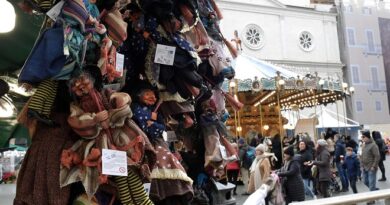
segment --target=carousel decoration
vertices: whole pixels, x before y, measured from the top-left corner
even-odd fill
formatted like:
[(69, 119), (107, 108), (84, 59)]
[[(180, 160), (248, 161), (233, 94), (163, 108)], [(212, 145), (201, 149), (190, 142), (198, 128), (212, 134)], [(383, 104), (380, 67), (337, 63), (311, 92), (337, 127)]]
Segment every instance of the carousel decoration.
[[(350, 94), (349, 89), (343, 87), (343, 82), (337, 79), (333, 79), (329, 77), (319, 77), (317, 73), (304, 75), (303, 77), (284, 69), (262, 61), (256, 60), (259, 64), (255, 64), (256, 69), (253, 69), (240, 58), (246, 58), (244, 59), (252, 64), (255, 60), (242, 54), (236, 62), (236, 78), (224, 83), (223, 89), (232, 91), (232, 85), (234, 85), (234, 94), (240, 102), (244, 104), (243, 110), (235, 113), (235, 117), (227, 121), (227, 125), (231, 128), (231, 132), (236, 134), (236, 136), (241, 136), (241, 133), (247, 133), (254, 126), (259, 134), (266, 136), (273, 136), (277, 134), (283, 135), (285, 131), (293, 129), (292, 124), (285, 118), (281, 114), (282, 111), (303, 109), (308, 107), (312, 107), (316, 110), (317, 105), (325, 105), (333, 103), (344, 98)], [(241, 75), (240, 72), (250, 72), (252, 76)], [(247, 70), (238, 68), (241, 65), (245, 66)], [(252, 77), (254, 73), (260, 75)], [(231, 111), (229, 106), (227, 110)]]

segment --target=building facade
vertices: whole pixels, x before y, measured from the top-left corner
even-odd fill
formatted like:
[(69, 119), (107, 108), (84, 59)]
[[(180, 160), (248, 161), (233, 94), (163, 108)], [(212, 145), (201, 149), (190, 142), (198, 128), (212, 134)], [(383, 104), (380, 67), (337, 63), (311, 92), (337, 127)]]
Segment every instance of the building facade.
[(234, 39), (234, 32), (237, 31), (239, 37), (242, 41), (243, 53), (281, 66), (299, 74), (305, 74), (318, 72), (319, 76), (336, 80), (342, 78), (342, 64), (340, 60), (337, 26), (337, 12), (330, 12), (331, 6), (324, 8), (320, 11), (307, 0), (298, 0), (294, 1), (282, 0), (218, 0), (218, 4), (224, 15), (221, 25), (222, 31), (227, 39)]
[(385, 61), (389, 59), (390, 55), (390, 46), (384, 47), (390, 43), (389, 31), (385, 30), (390, 26), (390, 14), (389, 5), (382, 1), (376, 0), (344, 0), (336, 2), (338, 10), (340, 14), (340, 26), (339, 28), (341, 40), (341, 46), (342, 60), (345, 65), (344, 70), (345, 78), (350, 85), (354, 86), (355, 90), (354, 94), (347, 98), (347, 108), (349, 116), (353, 119), (359, 122), (367, 128), (373, 130), (377, 130), (390, 133), (390, 125), (389, 102), (387, 91), (386, 78), (389, 79), (390, 74), (385, 71), (390, 69), (390, 62), (385, 66)]
[[(224, 17), (221, 22), (221, 29), (226, 39), (235, 39), (234, 33), (242, 40), (242, 53), (280, 66), (296, 73), (301, 77), (310, 74), (314, 76), (317, 72), (319, 77), (332, 80), (342, 80), (343, 76), (343, 65), (340, 58), (340, 50), (337, 23), (337, 13), (333, 5), (311, 4), (310, 0), (219, 0), (217, 2), (223, 13)], [(343, 111), (343, 102), (327, 105), (327, 108), (342, 115)], [(304, 109), (308, 116), (311, 114), (318, 113), (321, 108), (315, 109)], [(287, 119), (290, 115), (285, 116)]]

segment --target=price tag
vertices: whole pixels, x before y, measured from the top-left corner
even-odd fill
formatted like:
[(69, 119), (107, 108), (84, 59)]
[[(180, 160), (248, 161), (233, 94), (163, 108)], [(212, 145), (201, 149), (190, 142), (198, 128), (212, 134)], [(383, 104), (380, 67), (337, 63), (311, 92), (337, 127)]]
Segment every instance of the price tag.
[(169, 65), (173, 65), (175, 53), (176, 48), (171, 46), (161, 45), (163, 44), (157, 44), (157, 45), (154, 62), (160, 64)]
[(223, 159), (227, 159), (228, 158), (225, 146), (221, 145), (219, 146), (221, 154)]
[(103, 149), (102, 152), (102, 173), (107, 175), (120, 176), (126, 176), (128, 175), (127, 166), (127, 157), (126, 152), (122, 151)]
[(65, 46), (64, 47), (64, 55), (69, 56), (70, 55), (69, 48), (67, 45)]
[(60, 13), (65, 2), (64, 0), (61, 1), (51, 8), (46, 14), (48, 16), (54, 21), (56, 21), (58, 16), (59, 16)]
[(149, 196), (150, 191), (151, 183), (145, 183), (144, 186), (145, 191)]
[(123, 76), (124, 60), (124, 55), (119, 53), (116, 53), (116, 71), (120, 72), (121, 74), (121, 76)]

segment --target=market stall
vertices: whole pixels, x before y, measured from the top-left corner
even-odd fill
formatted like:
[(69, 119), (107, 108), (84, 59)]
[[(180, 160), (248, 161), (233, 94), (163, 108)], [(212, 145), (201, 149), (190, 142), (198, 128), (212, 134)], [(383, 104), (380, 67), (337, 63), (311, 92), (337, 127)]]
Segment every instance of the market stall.
[[(37, 1), (19, 0), (18, 8), (33, 17), (37, 15), (45, 17), (38, 36), (18, 76), (18, 84), (27, 90), (34, 89), (34, 93), (18, 114), (18, 122), (27, 127), (28, 133), (33, 139), (20, 168), (17, 181), (17, 190), (14, 204), (68, 204), (90, 199), (100, 204), (187, 204), (201, 196), (196, 191), (211, 191), (206, 188), (225, 177), (224, 167), (228, 160), (234, 160), (236, 153), (226, 138), (229, 134), (223, 122), (221, 110), (224, 98), (215, 97), (215, 91), (220, 91), (222, 82), (226, 79), (232, 79), (235, 73), (231, 65), (232, 59), (237, 56), (236, 51), (224, 37), (219, 28), (222, 15), (214, 0), (180, 1), (129, 0), (95, 1), (72, 0), (58, 1)], [(175, 150), (172, 142), (163, 140), (168, 134), (175, 135), (177, 140), (184, 141), (185, 149)], [(229, 102), (240, 107), (240, 103), (231, 97)], [(149, 193), (144, 190), (144, 184), (150, 183)], [(230, 48), (230, 55), (224, 51), (225, 46)]]

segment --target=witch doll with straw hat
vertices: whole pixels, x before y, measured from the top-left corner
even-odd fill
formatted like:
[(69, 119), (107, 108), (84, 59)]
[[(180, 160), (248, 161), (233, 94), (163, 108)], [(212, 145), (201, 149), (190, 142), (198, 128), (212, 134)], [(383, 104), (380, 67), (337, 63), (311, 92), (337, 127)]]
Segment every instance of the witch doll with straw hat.
[[(145, 192), (141, 179), (148, 176), (140, 176), (138, 173), (147, 174), (150, 167), (154, 166), (153, 160), (155, 157), (154, 151), (147, 137), (137, 125), (131, 120), (132, 112), (130, 108), (131, 99), (129, 95), (125, 93), (111, 91), (102, 89), (102, 78), (99, 67), (94, 66), (86, 66), (81, 73), (70, 81), (70, 87), (75, 99), (70, 106), (70, 115), (68, 118), (68, 123), (75, 133), (79, 135), (80, 138), (71, 148), (62, 150), (61, 160), (60, 183), (62, 188), (76, 182), (81, 182), (85, 190), (86, 194), (89, 198), (93, 197), (101, 186), (106, 185), (115, 184), (110, 189), (113, 196), (111, 203), (113, 203), (115, 196), (118, 194), (122, 204), (153, 204)], [(128, 176), (116, 176), (110, 177), (102, 172), (102, 149), (109, 149), (123, 151), (127, 153)], [(110, 178), (114, 182), (110, 184)]]

